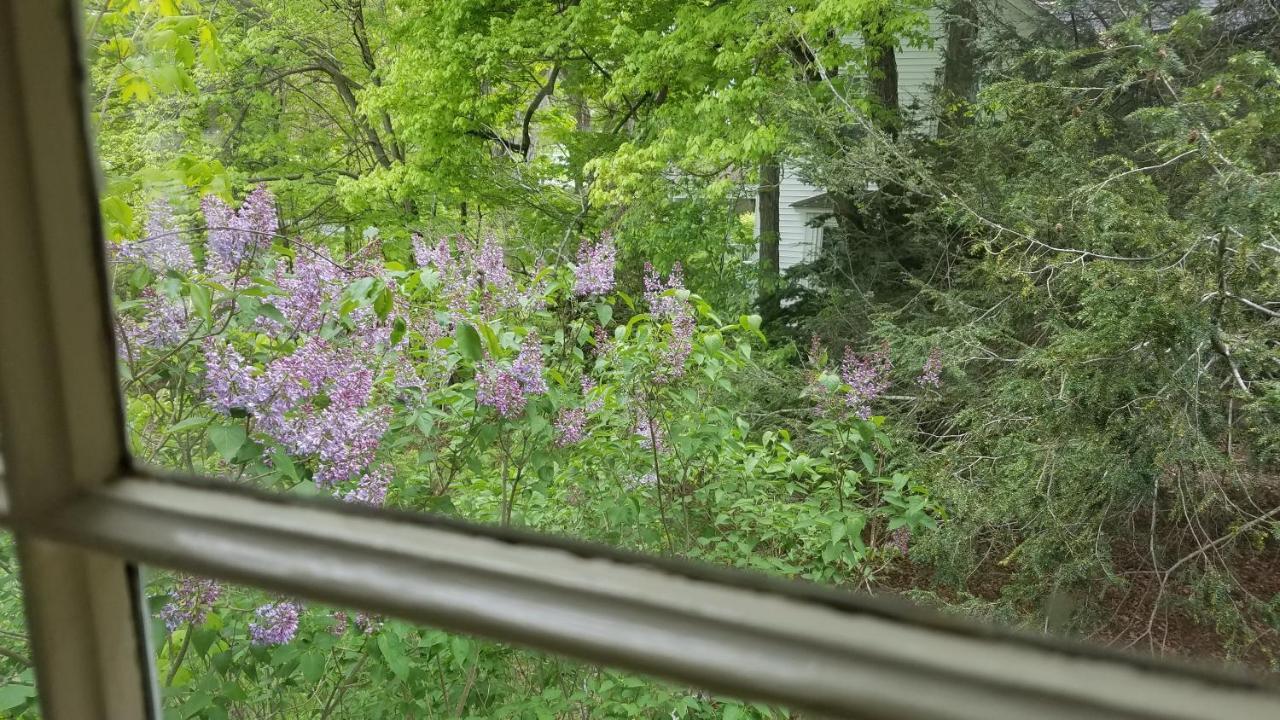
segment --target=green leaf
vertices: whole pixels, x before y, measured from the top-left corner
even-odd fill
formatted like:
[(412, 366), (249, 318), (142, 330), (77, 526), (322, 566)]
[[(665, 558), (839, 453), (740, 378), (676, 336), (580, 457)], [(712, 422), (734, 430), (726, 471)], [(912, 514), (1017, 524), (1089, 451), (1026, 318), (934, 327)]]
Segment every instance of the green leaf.
[(608, 325), (613, 316), (613, 309), (611, 305), (603, 303), (596, 305), (595, 310), (599, 321), (602, 326)]
[(226, 461), (230, 462), (238, 453), (247, 438), (244, 427), (239, 425), (232, 425), (228, 426), (215, 426), (210, 428), (209, 435), (211, 441), (218, 454)]
[(839, 543), (846, 535), (848, 529), (846, 524), (842, 521), (835, 521), (831, 527), (831, 543), (834, 544)]
[(384, 632), (378, 636), (377, 645), (383, 657), (387, 662), (389, 668), (396, 677), (402, 681), (408, 677), (410, 663), (404, 653), (400, 638), (389, 632)]
[(288, 324), (281, 311), (272, 304), (268, 303), (263, 303), (259, 305), (257, 314), (268, 318), (283, 326)]
[(295, 464), (290, 456), (280, 448), (275, 448), (272, 453), (272, 464), (281, 475), (295, 482), (301, 482), (301, 477)]
[(309, 683), (315, 683), (322, 677), (325, 667), (325, 659), (323, 655), (317, 652), (309, 652), (303, 654), (300, 663), (300, 668), (304, 679)]
[(22, 705), (30, 698), (35, 696), (36, 691), (33, 686), (17, 684), (0, 687), (0, 710), (8, 710)]
[(211, 308), (211, 295), (208, 289), (201, 285), (191, 284), (189, 292), (194, 311), (198, 316), (207, 321), (211, 321), (212, 317)]
[(373, 308), (379, 319), (384, 320), (387, 318), (393, 306), (393, 296), (389, 288), (384, 286), (380, 292), (375, 297), (373, 303)]
[(394, 346), (398, 345), (403, 338), (407, 329), (405, 321), (399, 317), (395, 319), (389, 341), (390, 345)]
[(464, 323), (459, 325), (455, 335), (461, 354), (466, 358), (476, 363), (484, 358), (479, 334), (473, 326), (469, 324)]
[(202, 428), (209, 423), (209, 418), (198, 416), (191, 416), (180, 421), (170, 426), (169, 433), (174, 434)]
[(864, 466), (867, 470), (869, 474), (874, 475), (876, 472), (876, 464), (874, 459), (871, 454), (863, 450), (860, 454), (860, 458)]

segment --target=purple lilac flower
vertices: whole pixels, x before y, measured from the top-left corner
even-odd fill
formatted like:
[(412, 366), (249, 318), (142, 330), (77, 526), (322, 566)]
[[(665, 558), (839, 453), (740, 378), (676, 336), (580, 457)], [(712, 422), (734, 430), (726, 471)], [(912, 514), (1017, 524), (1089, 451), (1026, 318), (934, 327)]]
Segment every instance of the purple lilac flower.
[(170, 271), (189, 272), (195, 269), (194, 259), (190, 248), (182, 237), (173, 216), (171, 208), (166, 201), (161, 200), (155, 202), (150, 208), (145, 229), (145, 237), (137, 241), (124, 241), (119, 247), (119, 259), (142, 263), (159, 273)]
[(810, 345), (807, 356), (808, 362), (811, 366), (818, 366), (822, 364), (823, 354), (823, 347), (819, 337), (816, 333), (812, 335)]
[(596, 382), (590, 376), (582, 376), (580, 383), (581, 393), (586, 400), (585, 409), (587, 413), (594, 414), (603, 409), (604, 403), (604, 397), (594, 391), (596, 387)]
[(172, 298), (149, 287), (140, 291), (143, 313), (142, 324), (130, 323), (128, 327), (122, 324), (120, 329), (131, 333), (129, 339), (135, 344), (147, 347), (159, 348), (170, 347), (179, 343), (187, 337), (187, 311), (184, 301), (180, 298)]
[(643, 475), (635, 475), (628, 479), (624, 483), (628, 490), (635, 490), (644, 487), (655, 486), (658, 481), (657, 475), (653, 472), (649, 472)]
[(369, 472), (362, 476), (356, 488), (345, 495), (342, 499), (347, 502), (358, 503), (376, 506), (384, 505), (387, 491), (391, 480), (390, 474), (382, 467)]
[(291, 600), (262, 605), (256, 610), (255, 621), (250, 623), (249, 628), (253, 644), (264, 646), (288, 644), (294, 637), (298, 629), (300, 606)]
[(278, 233), (279, 227), (278, 213), (274, 196), (264, 185), (258, 185), (245, 199), (238, 214), (243, 218), (248, 229), (256, 233), (267, 235), (256, 240), (260, 243), (270, 245), (273, 240), (272, 236)]
[(274, 360), (260, 373), (256, 373), (233, 348), (206, 345), (206, 385), (215, 411), (228, 413), (237, 407), (255, 416), (260, 430), (280, 442), (290, 454), (316, 457), (315, 481), (322, 486), (329, 486), (360, 476), (374, 460), (383, 434), (389, 425), (390, 408), (370, 408), (374, 373), (367, 360), (350, 348), (336, 348), (320, 338), (312, 338), (291, 355)]
[(236, 211), (216, 196), (210, 195), (204, 197), (201, 204), (206, 223), (209, 254), (208, 260), (210, 272), (231, 273), (237, 272), (244, 261), (270, 245), (279, 228), (274, 198), (264, 186), (259, 186), (247, 196), (240, 209)]
[(656, 447), (657, 451), (662, 452), (666, 450), (665, 436), (660, 426), (647, 416), (642, 416), (637, 419), (633, 434), (640, 438), (641, 447), (645, 449), (652, 449)]
[(685, 295), (681, 265), (677, 262), (664, 282), (653, 269), (651, 264), (646, 263), (644, 281), (646, 293), (645, 297), (653, 316), (671, 324), (672, 332), (663, 351), (654, 378), (655, 382), (662, 384), (683, 376), (686, 370), (686, 362), (692, 351), (692, 337), (697, 325), (693, 310)]
[(451, 252), (447, 238), (441, 237), (434, 247), (427, 245), (420, 235), (414, 234), (411, 241), (415, 263), (420, 267), (425, 268), (432, 265), (442, 271), (451, 265)]
[(616, 249), (613, 244), (611, 235), (606, 232), (599, 243), (591, 243), (584, 239), (578, 251), (578, 265), (574, 268), (575, 276), (575, 294), (580, 297), (596, 294), (606, 294), (614, 288), (614, 274), (616, 259)]
[(332, 260), (327, 250), (300, 246), (291, 274), (286, 274), (279, 265), (276, 269), (274, 284), (283, 290), (283, 294), (270, 296), (266, 299), (278, 309), (293, 329), (304, 334), (313, 334), (320, 329), (330, 306), (342, 293), (345, 277), (344, 270)]
[(199, 626), (204, 624), (210, 606), (221, 596), (221, 585), (212, 579), (187, 576), (183, 578), (180, 584), (170, 595), (170, 602), (163, 607), (160, 614), (168, 630), (172, 632), (182, 625), (188, 623)]
[(556, 419), (554, 425), (556, 433), (556, 444), (561, 447), (579, 443), (585, 436), (585, 430), (588, 419), (586, 411), (582, 408), (561, 409)]
[(892, 367), (887, 346), (883, 346), (879, 351), (865, 355), (859, 355), (847, 347), (839, 370), (841, 379), (848, 387), (845, 400), (847, 407), (854, 409), (859, 418), (866, 420), (871, 416), (871, 404), (889, 387), (889, 373)]
[(612, 340), (610, 335), (606, 329), (602, 326), (596, 326), (593, 332), (594, 350), (594, 354), (598, 357), (606, 356), (612, 348)]
[(942, 356), (941, 348), (934, 347), (930, 352), (922, 370), (922, 373), (917, 380), (918, 385), (937, 388), (941, 386)]
[(242, 355), (235, 348), (210, 339), (204, 345), (206, 365), (205, 383), (211, 406), (217, 412), (228, 414), (234, 409), (252, 410), (264, 401), (269, 389), (251, 366), (247, 365)]
[(477, 403), (495, 408), (502, 417), (510, 419), (518, 416), (523, 410), (526, 403), (526, 396), (517, 377), (511, 371), (500, 369), (478, 369), (476, 376), (476, 399)]
[(486, 282), (501, 290), (512, 288), (513, 281), (506, 264), (503, 250), (494, 237), (487, 236), (475, 257), (474, 266)]
[(526, 395), (546, 394), (548, 388), (544, 375), (544, 367), (540, 341), (536, 333), (529, 333), (523, 340), (521, 351), (512, 364), (512, 372)]
[(331, 614), (334, 624), (330, 629), (330, 633), (335, 636), (341, 636), (346, 633), (349, 623), (349, 615), (344, 611), (336, 611)]
[(364, 612), (357, 612), (355, 619), (355, 625), (366, 635), (370, 635), (379, 629), (382, 623), (381, 616)]

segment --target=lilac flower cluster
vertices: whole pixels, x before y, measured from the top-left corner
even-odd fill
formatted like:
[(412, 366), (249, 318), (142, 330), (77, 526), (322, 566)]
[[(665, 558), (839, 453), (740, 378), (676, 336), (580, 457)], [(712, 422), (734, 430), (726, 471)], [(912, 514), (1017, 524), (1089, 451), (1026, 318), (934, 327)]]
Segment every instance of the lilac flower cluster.
[(941, 348), (934, 347), (930, 352), (926, 361), (922, 369), (922, 373), (917, 379), (917, 383), (922, 386), (937, 388), (941, 386), (942, 356)]
[(502, 290), (512, 289), (513, 279), (505, 263), (505, 257), (503, 249), (493, 236), (486, 236), (476, 256), (474, 264), (475, 269), (487, 283)]
[(656, 449), (659, 453), (666, 450), (665, 436), (662, 427), (645, 414), (637, 418), (633, 434), (639, 437), (641, 447), (645, 449)]
[(294, 261), (291, 275), (284, 272), (283, 264), (277, 265), (273, 282), (284, 292), (270, 296), (266, 299), (279, 310), (291, 327), (299, 333), (310, 334), (319, 331), (324, 322), (326, 313), (330, 306), (341, 294), (345, 281), (349, 279), (343, 268), (333, 261), (326, 249), (300, 248)]
[(450, 253), (447, 239), (441, 238), (435, 246), (431, 246), (426, 243), (420, 234), (414, 233), (411, 238), (411, 248), (415, 263), (420, 267), (425, 268), (433, 265), (439, 269), (444, 267), (449, 263)]
[(590, 416), (600, 411), (604, 405), (604, 397), (592, 397), (596, 385), (595, 381), (588, 376), (583, 376), (580, 383), (582, 395), (585, 402), (581, 407), (563, 409), (559, 412), (554, 425), (556, 432), (556, 444), (561, 447), (572, 445), (577, 443), (584, 439), (587, 424)]
[(578, 251), (578, 264), (574, 267), (575, 277), (575, 294), (580, 297), (596, 294), (606, 294), (614, 288), (614, 275), (616, 260), (616, 249), (613, 244), (611, 235), (606, 232), (598, 243), (591, 243), (584, 239)]
[(154, 203), (150, 208), (145, 228), (145, 237), (135, 241), (126, 241), (120, 244), (118, 257), (122, 260), (142, 263), (158, 273), (164, 273), (169, 271), (188, 272), (194, 270), (195, 264), (191, 249), (182, 237), (173, 216), (172, 209), (166, 201), (161, 200)]
[(556, 444), (561, 447), (572, 445), (581, 442), (585, 437), (588, 418), (586, 410), (582, 408), (568, 408), (560, 410), (554, 424), (556, 435)]
[(635, 490), (644, 487), (656, 486), (658, 482), (658, 477), (653, 471), (642, 475), (635, 475), (627, 479), (624, 484), (628, 490)]
[(363, 634), (368, 635), (379, 629), (382, 623), (381, 616), (361, 611), (357, 613), (354, 621), (356, 626)]
[(272, 361), (264, 375), (271, 384), (270, 400), (259, 408), (260, 427), (279, 441), (293, 454), (317, 456), (315, 479), (321, 486), (330, 486), (358, 476), (374, 460), (380, 440), (388, 425), (390, 408), (368, 409), (372, 394), (374, 369), (350, 348), (340, 348), (318, 338), (313, 338), (291, 355)]
[(544, 375), (544, 364), (540, 340), (536, 333), (529, 333), (524, 337), (521, 350), (512, 365), (512, 372), (526, 395), (546, 394), (548, 388)]
[(883, 346), (875, 352), (861, 356), (847, 347), (840, 368), (840, 378), (848, 387), (845, 398), (846, 406), (853, 409), (859, 418), (865, 420), (871, 416), (871, 405), (889, 386), (889, 376), (892, 366), (887, 346)]
[(290, 642), (298, 632), (300, 607), (295, 601), (281, 601), (260, 606), (255, 612), (255, 621), (250, 623), (249, 630), (253, 644), (262, 646), (281, 645)]
[(696, 320), (683, 283), (682, 266), (677, 262), (664, 282), (650, 264), (646, 263), (644, 280), (646, 300), (654, 317), (670, 322), (672, 330), (654, 377), (655, 383), (664, 384), (685, 375), (687, 360), (692, 351), (692, 340), (696, 325)]
[(187, 338), (187, 308), (182, 298), (173, 298), (148, 286), (141, 291), (140, 298), (143, 314), (141, 324), (127, 315), (120, 316), (117, 320), (118, 329), (126, 342), (145, 347), (160, 348), (172, 347)]
[(479, 291), (479, 303), (484, 317), (491, 317), (503, 309), (515, 307), (528, 298), (524, 298), (517, 292), (513, 278), (507, 266), (502, 248), (493, 237), (486, 237), (478, 248), (461, 236), (454, 237), (457, 252), (451, 251), (448, 238), (441, 238), (435, 246), (428, 246), (418, 235), (413, 240), (414, 261), (421, 267), (433, 267), (439, 275), (443, 295), (451, 312), (459, 317), (472, 314), (471, 296)]
[(807, 357), (809, 365), (816, 367), (823, 364), (823, 355), (824, 351), (821, 340), (817, 334), (812, 334), (811, 339), (810, 346), (808, 350)]
[(274, 196), (263, 186), (258, 186), (246, 197), (239, 210), (235, 210), (213, 194), (205, 196), (201, 204), (207, 228), (208, 262), (210, 272), (236, 273), (244, 261), (251, 258), (264, 248), (270, 246), (279, 228)]
[(260, 430), (276, 439), (290, 454), (316, 457), (315, 481), (322, 486), (330, 486), (359, 476), (372, 463), (389, 422), (389, 408), (369, 409), (375, 371), (351, 348), (338, 348), (319, 338), (312, 338), (288, 356), (276, 359), (258, 373), (235, 349), (212, 343), (206, 345), (206, 384), (213, 409), (226, 414), (237, 408), (255, 416)]
[(509, 419), (517, 417), (523, 410), (527, 401), (519, 382), (510, 370), (489, 368), (487, 369), (478, 369), (476, 376), (476, 400), (478, 404), (493, 407), (503, 417)]
[(347, 613), (343, 611), (336, 611), (331, 614), (334, 624), (330, 629), (330, 633), (335, 636), (341, 636), (345, 634), (349, 625), (349, 617)]
[(597, 357), (602, 357), (607, 355), (612, 348), (613, 343), (612, 338), (604, 326), (600, 325), (595, 327), (593, 331), (594, 353)]
[(161, 609), (160, 616), (171, 633), (184, 624), (189, 623), (196, 626), (203, 625), (210, 607), (221, 595), (222, 588), (219, 583), (211, 579), (188, 576), (183, 578), (179, 585), (170, 595), (170, 601)]
[(385, 504), (386, 495), (391, 481), (391, 476), (385, 468), (378, 468), (364, 474), (360, 479), (355, 489), (349, 492), (343, 497), (343, 501), (376, 506), (381, 506)]
[(478, 368), (476, 378), (476, 399), (479, 404), (495, 408), (502, 417), (510, 419), (519, 416), (531, 397), (547, 393), (548, 388), (544, 375), (545, 370), (540, 341), (536, 334), (530, 333), (523, 340), (521, 350), (509, 368), (487, 367)]

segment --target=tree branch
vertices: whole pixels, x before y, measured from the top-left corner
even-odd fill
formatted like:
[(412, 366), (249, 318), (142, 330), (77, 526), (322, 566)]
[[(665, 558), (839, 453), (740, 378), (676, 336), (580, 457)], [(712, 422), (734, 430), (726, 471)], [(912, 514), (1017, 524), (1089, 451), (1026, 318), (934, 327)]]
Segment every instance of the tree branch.
[(531, 132), (531, 124), (534, 113), (541, 105), (554, 91), (555, 85), (561, 69), (558, 61), (552, 68), (546, 82), (535, 95), (527, 108), (523, 118), (521, 139), (519, 149), (526, 162), (532, 149)]

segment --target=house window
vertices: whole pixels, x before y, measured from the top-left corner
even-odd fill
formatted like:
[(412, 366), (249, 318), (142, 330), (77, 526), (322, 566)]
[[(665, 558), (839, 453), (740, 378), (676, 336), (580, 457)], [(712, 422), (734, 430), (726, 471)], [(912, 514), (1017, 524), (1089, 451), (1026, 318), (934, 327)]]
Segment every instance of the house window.
[[(121, 387), (117, 369), (128, 342), (169, 343), (164, 304), (182, 299), (181, 314), (204, 315), (228, 300), (177, 281), (135, 297), (136, 322), (117, 346), (106, 267), (117, 258), (104, 249), (78, 46), (78, 7), (72, 3), (20, 0), (0, 6), (0, 174), (7, 189), (0, 202), (8, 227), (0, 251), (0, 399), (8, 505), (2, 522), (15, 533), (40, 710), (50, 720), (159, 718), (162, 689), (178, 679), (171, 662), (187, 648), (216, 664), (224, 649), (195, 631), (194, 614), (213, 592), (202, 578), (263, 588), (253, 649), (226, 657), (263, 677), (299, 659), (271, 651), (290, 631), (294, 602), (401, 620), (663, 678), (672, 682), (816, 714), (843, 717), (1275, 717), (1280, 698), (1252, 680), (1114, 654), (1062, 640), (1026, 636), (944, 617), (900, 603), (515, 529), (514, 481), (540, 483), (539, 467), (492, 487), (499, 523), (483, 524), (383, 508), (371, 500), (383, 487), (349, 468), (361, 458), (328, 453), (299, 488), (348, 484), (344, 495), (265, 492), (243, 482), (251, 471), (290, 476), (289, 455), (235, 422), (249, 416), (277, 425), (276, 446), (305, 442), (286, 433), (303, 413), (319, 412), (327, 422), (306, 426), (317, 433), (356, 432), (378, 417), (337, 413), (366, 375), (323, 354), (294, 369), (312, 379), (259, 393), (262, 374), (240, 374), (226, 347), (208, 346), (209, 363), (224, 362), (227, 382), (207, 389), (220, 402), (218, 413), (169, 431), (175, 437), (212, 422), (198, 472), (175, 473), (138, 461), (139, 446), (161, 459), (183, 454), (182, 437), (141, 442), (139, 426), (125, 426), (123, 403), (149, 365), (139, 363)], [(267, 206), (251, 204), (247, 209), (214, 208), (226, 225), (210, 226), (234, 268), (243, 249), (254, 248)], [(237, 298), (262, 334), (315, 308), (273, 306), (266, 286)], [(352, 324), (390, 316), (386, 285), (351, 283)], [(381, 637), (333, 660), (353, 668), (364, 652), (386, 659), (393, 676), (407, 647)], [(490, 339), (471, 327), (441, 343), (481, 362)], [(652, 478), (624, 476), (604, 463), (582, 470), (601, 481), (647, 487), (664, 481), (660, 462)], [(682, 444), (690, 438), (637, 423), (628, 429), (653, 457), (659, 443)], [(169, 598), (146, 598), (142, 566), (177, 574)], [(168, 614), (186, 634), (159, 640), (165, 605), (185, 594), (194, 600)], [(270, 402), (295, 391), (311, 395), (269, 422)], [(216, 717), (214, 698), (189, 699), (191, 717)], [(160, 258), (151, 247), (134, 251), (157, 262), (188, 262), (181, 251)], [(248, 279), (232, 271), (219, 292), (237, 293)], [(513, 361), (504, 384), (529, 382), (523, 366)], [(227, 467), (236, 468), (237, 483), (206, 479)], [(485, 422), (497, 423), (507, 409), (495, 399)], [(149, 412), (181, 412), (158, 398)], [(348, 239), (357, 252), (365, 238), (355, 232)], [(283, 244), (295, 262), (304, 250)]]

